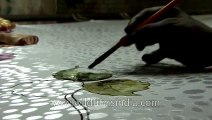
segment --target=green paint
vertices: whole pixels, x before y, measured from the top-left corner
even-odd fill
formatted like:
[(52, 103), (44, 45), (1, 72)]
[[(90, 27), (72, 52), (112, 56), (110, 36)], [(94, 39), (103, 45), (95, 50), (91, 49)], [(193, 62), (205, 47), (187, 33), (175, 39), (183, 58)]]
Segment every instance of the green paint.
[[(75, 81), (84, 82), (83, 87), (83, 89), (92, 93), (103, 95), (118, 96), (138, 96), (135, 92), (141, 91), (149, 89), (150, 83), (146, 82), (142, 82), (137, 80), (121, 79), (108, 79), (108, 78), (112, 77), (112, 74), (108, 72), (100, 70), (92, 70), (83, 68), (75, 67), (75, 68), (64, 70), (62, 70), (58, 72), (53, 74), (53, 75), (56, 79), (63, 80), (70, 80)], [(103, 80), (105, 81), (100, 81), (98, 80)], [(107, 79), (108, 80), (104, 80), (105, 79)]]
[(9, 3), (11, 3), (13, 1), (9, 0), (5, 0)]
[(139, 91), (141, 91), (149, 89), (150, 83), (146, 82), (136, 81), (138, 80), (119, 79), (115, 79), (113, 80), (109, 80), (96, 82), (90, 83), (86, 83), (83, 85), (84, 89), (84, 90), (89, 91), (89, 92), (98, 94), (102, 95), (119, 96), (139, 96), (133, 93)]
[(10, 6), (8, 6), (5, 11), (6, 16), (7, 15), (11, 14), (12, 10), (12, 7)]
[(62, 70), (58, 72), (53, 74), (53, 75), (56, 79), (65, 80), (82, 81), (80, 82), (87, 81), (95, 81), (105, 79), (112, 77), (112, 74), (110, 73), (104, 72), (106, 71), (102, 72), (100, 69), (100, 71), (96, 70), (91, 70), (83, 68), (75, 67), (75, 68), (64, 70)]

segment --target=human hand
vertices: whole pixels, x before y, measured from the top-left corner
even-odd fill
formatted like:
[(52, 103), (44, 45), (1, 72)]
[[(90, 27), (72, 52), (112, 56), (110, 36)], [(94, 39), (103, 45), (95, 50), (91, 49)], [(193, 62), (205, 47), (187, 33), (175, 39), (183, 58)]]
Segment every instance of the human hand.
[(140, 23), (156, 12), (161, 7), (155, 7), (149, 8), (143, 10), (138, 14), (134, 17), (132, 19), (129, 24), (125, 29), (125, 31), (127, 34), (130, 42), (124, 46), (128, 46), (134, 44), (139, 51), (142, 51), (146, 47), (154, 44), (159, 43), (160, 48), (150, 54), (143, 55), (142, 59), (148, 64), (153, 64), (157, 63), (165, 58), (173, 59), (189, 67), (196, 68), (203, 68), (212, 65), (212, 59), (208, 53), (212, 50), (212, 28), (209, 27), (193, 18), (178, 8), (174, 8), (161, 17), (160, 19), (152, 23), (145, 25), (142, 29), (137, 31), (133, 31), (138, 25)]

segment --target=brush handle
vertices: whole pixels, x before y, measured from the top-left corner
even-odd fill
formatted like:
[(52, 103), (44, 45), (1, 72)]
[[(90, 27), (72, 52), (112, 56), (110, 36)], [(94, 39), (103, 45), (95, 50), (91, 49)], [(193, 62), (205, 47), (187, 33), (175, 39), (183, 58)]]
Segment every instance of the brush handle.
[(91, 69), (96, 66), (96, 65), (100, 63), (105, 59), (119, 48), (123, 45), (119, 44), (123, 42), (119, 42), (111, 48), (98, 58), (90, 65), (89, 64), (88, 68)]

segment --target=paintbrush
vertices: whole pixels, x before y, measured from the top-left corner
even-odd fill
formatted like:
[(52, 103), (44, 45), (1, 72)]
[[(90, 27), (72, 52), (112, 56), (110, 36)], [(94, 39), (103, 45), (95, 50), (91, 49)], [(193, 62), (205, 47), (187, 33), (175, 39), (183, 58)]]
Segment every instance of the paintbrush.
[[(134, 34), (137, 31), (143, 28), (145, 25), (155, 21), (164, 14), (178, 4), (181, 0), (173, 0), (170, 2), (155, 13), (139, 25), (136, 28), (133, 33), (130, 34)], [(110, 49), (103, 54), (98, 58), (91, 64), (87, 67), (90, 69), (94, 68), (96, 65), (100, 63), (104, 60), (110, 55), (114, 52), (119, 48), (127, 43), (128, 43), (128, 35), (126, 35), (120, 39), (119, 42)]]

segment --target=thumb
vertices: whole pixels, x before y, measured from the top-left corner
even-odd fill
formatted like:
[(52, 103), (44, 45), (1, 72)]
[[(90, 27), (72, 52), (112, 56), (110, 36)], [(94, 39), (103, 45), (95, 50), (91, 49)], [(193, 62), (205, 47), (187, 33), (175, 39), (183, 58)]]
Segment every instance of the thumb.
[(146, 62), (148, 64), (154, 64), (159, 62), (166, 57), (163, 52), (159, 49), (149, 54), (146, 54), (142, 56), (142, 60)]

